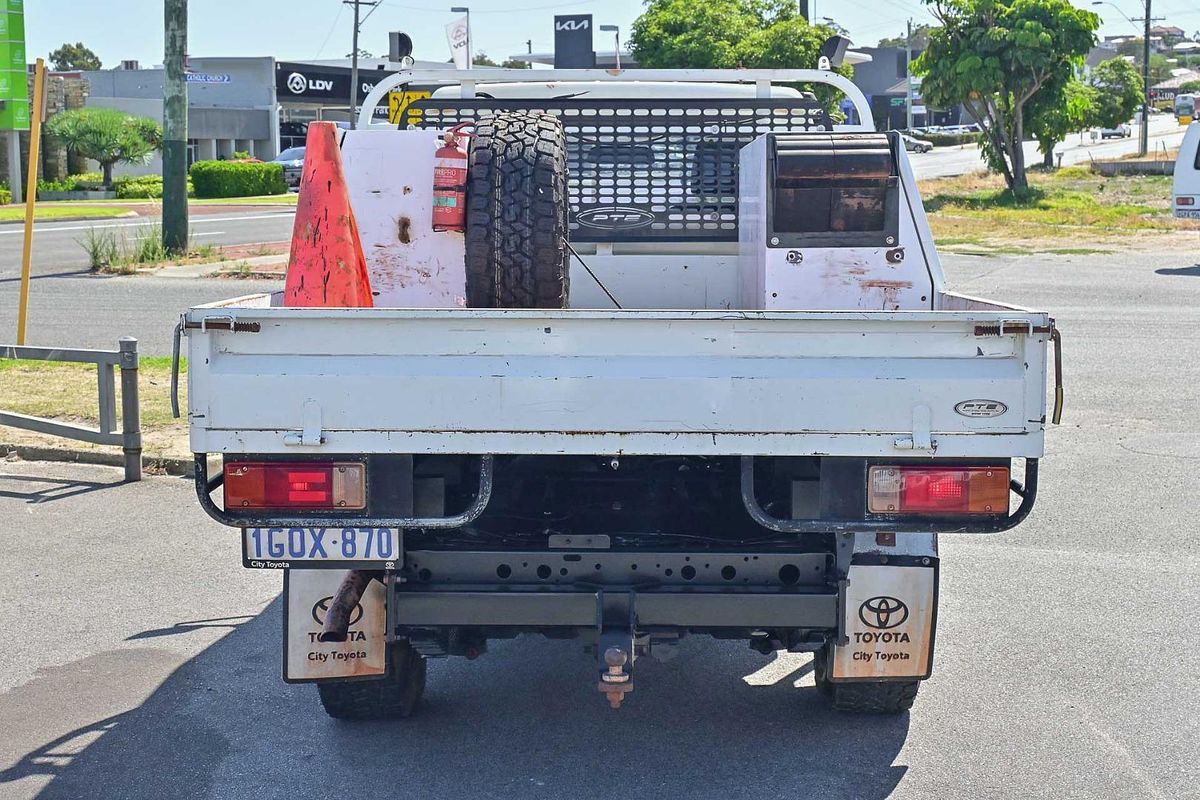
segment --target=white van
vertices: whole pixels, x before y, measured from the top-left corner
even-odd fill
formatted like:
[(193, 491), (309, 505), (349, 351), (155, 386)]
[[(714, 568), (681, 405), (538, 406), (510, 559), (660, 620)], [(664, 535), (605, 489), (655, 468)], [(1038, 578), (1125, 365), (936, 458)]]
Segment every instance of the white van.
[(1175, 167), (1172, 205), (1176, 217), (1183, 218), (1200, 219), (1200, 122), (1194, 122), (1187, 129), (1181, 146)]

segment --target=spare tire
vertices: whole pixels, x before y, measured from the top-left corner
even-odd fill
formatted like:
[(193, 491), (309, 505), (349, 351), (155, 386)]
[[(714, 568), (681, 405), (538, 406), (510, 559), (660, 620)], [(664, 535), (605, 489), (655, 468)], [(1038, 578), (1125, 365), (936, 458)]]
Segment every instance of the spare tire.
[(562, 124), (554, 115), (528, 112), (499, 112), (476, 123), (470, 154), (466, 210), (466, 297), (468, 306), (482, 308), (564, 308), (568, 306), (569, 286), (567, 238), (567, 163), (566, 140)]

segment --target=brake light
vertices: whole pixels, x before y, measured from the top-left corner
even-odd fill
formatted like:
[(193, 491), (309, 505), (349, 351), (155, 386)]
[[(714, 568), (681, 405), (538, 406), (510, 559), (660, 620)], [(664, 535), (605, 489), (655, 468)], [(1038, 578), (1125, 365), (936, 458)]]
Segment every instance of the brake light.
[(939, 467), (871, 466), (868, 475), (868, 510), (872, 513), (897, 514), (1008, 514), (1010, 476), (1008, 467)]
[(365, 507), (365, 466), (360, 463), (292, 462), (227, 462), (224, 468), (224, 496), (226, 510), (238, 508), (263, 509), (361, 509)]
[(1177, 206), (1193, 206), (1195, 203), (1195, 198), (1191, 196), (1176, 196), (1175, 200)]

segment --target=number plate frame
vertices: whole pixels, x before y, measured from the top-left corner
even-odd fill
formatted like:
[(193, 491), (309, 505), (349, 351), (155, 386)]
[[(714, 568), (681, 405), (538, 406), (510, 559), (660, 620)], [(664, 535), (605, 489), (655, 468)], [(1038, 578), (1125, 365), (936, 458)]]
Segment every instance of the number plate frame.
[[(253, 569), (288, 569), (294, 567), (309, 569), (396, 569), (404, 563), (404, 537), (402, 529), (382, 527), (329, 527), (281, 528), (242, 528), (241, 542), (243, 567)], [(343, 538), (349, 530), (354, 532), (353, 555), (347, 555), (343, 547)], [(376, 557), (383, 536), (390, 540), (387, 557)], [(282, 556), (271, 556), (269, 550), (272, 542), (279, 543), (282, 548)], [(259, 555), (260, 551), (267, 551), (267, 556)], [(256, 548), (256, 531), (259, 543)]]

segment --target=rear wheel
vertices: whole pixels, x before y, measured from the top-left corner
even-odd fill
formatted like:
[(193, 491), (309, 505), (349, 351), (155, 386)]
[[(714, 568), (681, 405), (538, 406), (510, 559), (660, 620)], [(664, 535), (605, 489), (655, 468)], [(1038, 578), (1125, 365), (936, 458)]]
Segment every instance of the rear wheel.
[(896, 714), (911, 709), (919, 688), (919, 681), (878, 681), (843, 683), (834, 683), (828, 678), (829, 644), (814, 653), (814, 680), (819, 691), (830, 699), (835, 710), (847, 713), (882, 714)]
[(422, 697), (426, 679), (426, 663), (424, 658), (414, 650), (407, 641), (393, 643), (391, 654), (391, 669), (388, 675), (380, 679), (319, 683), (317, 687), (322, 706), (330, 717), (348, 720), (372, 720), (405, 718), (411, 715)]
[(466, 265), (467, 304), (475, 308), (564, 308), (568, 305), (569, 285), (567, 240), (567, 163), (566, 140), (561, 122), (554, 115), (524, 112), (502, 112), (477, 122), (471, 149), (467, 196)]

